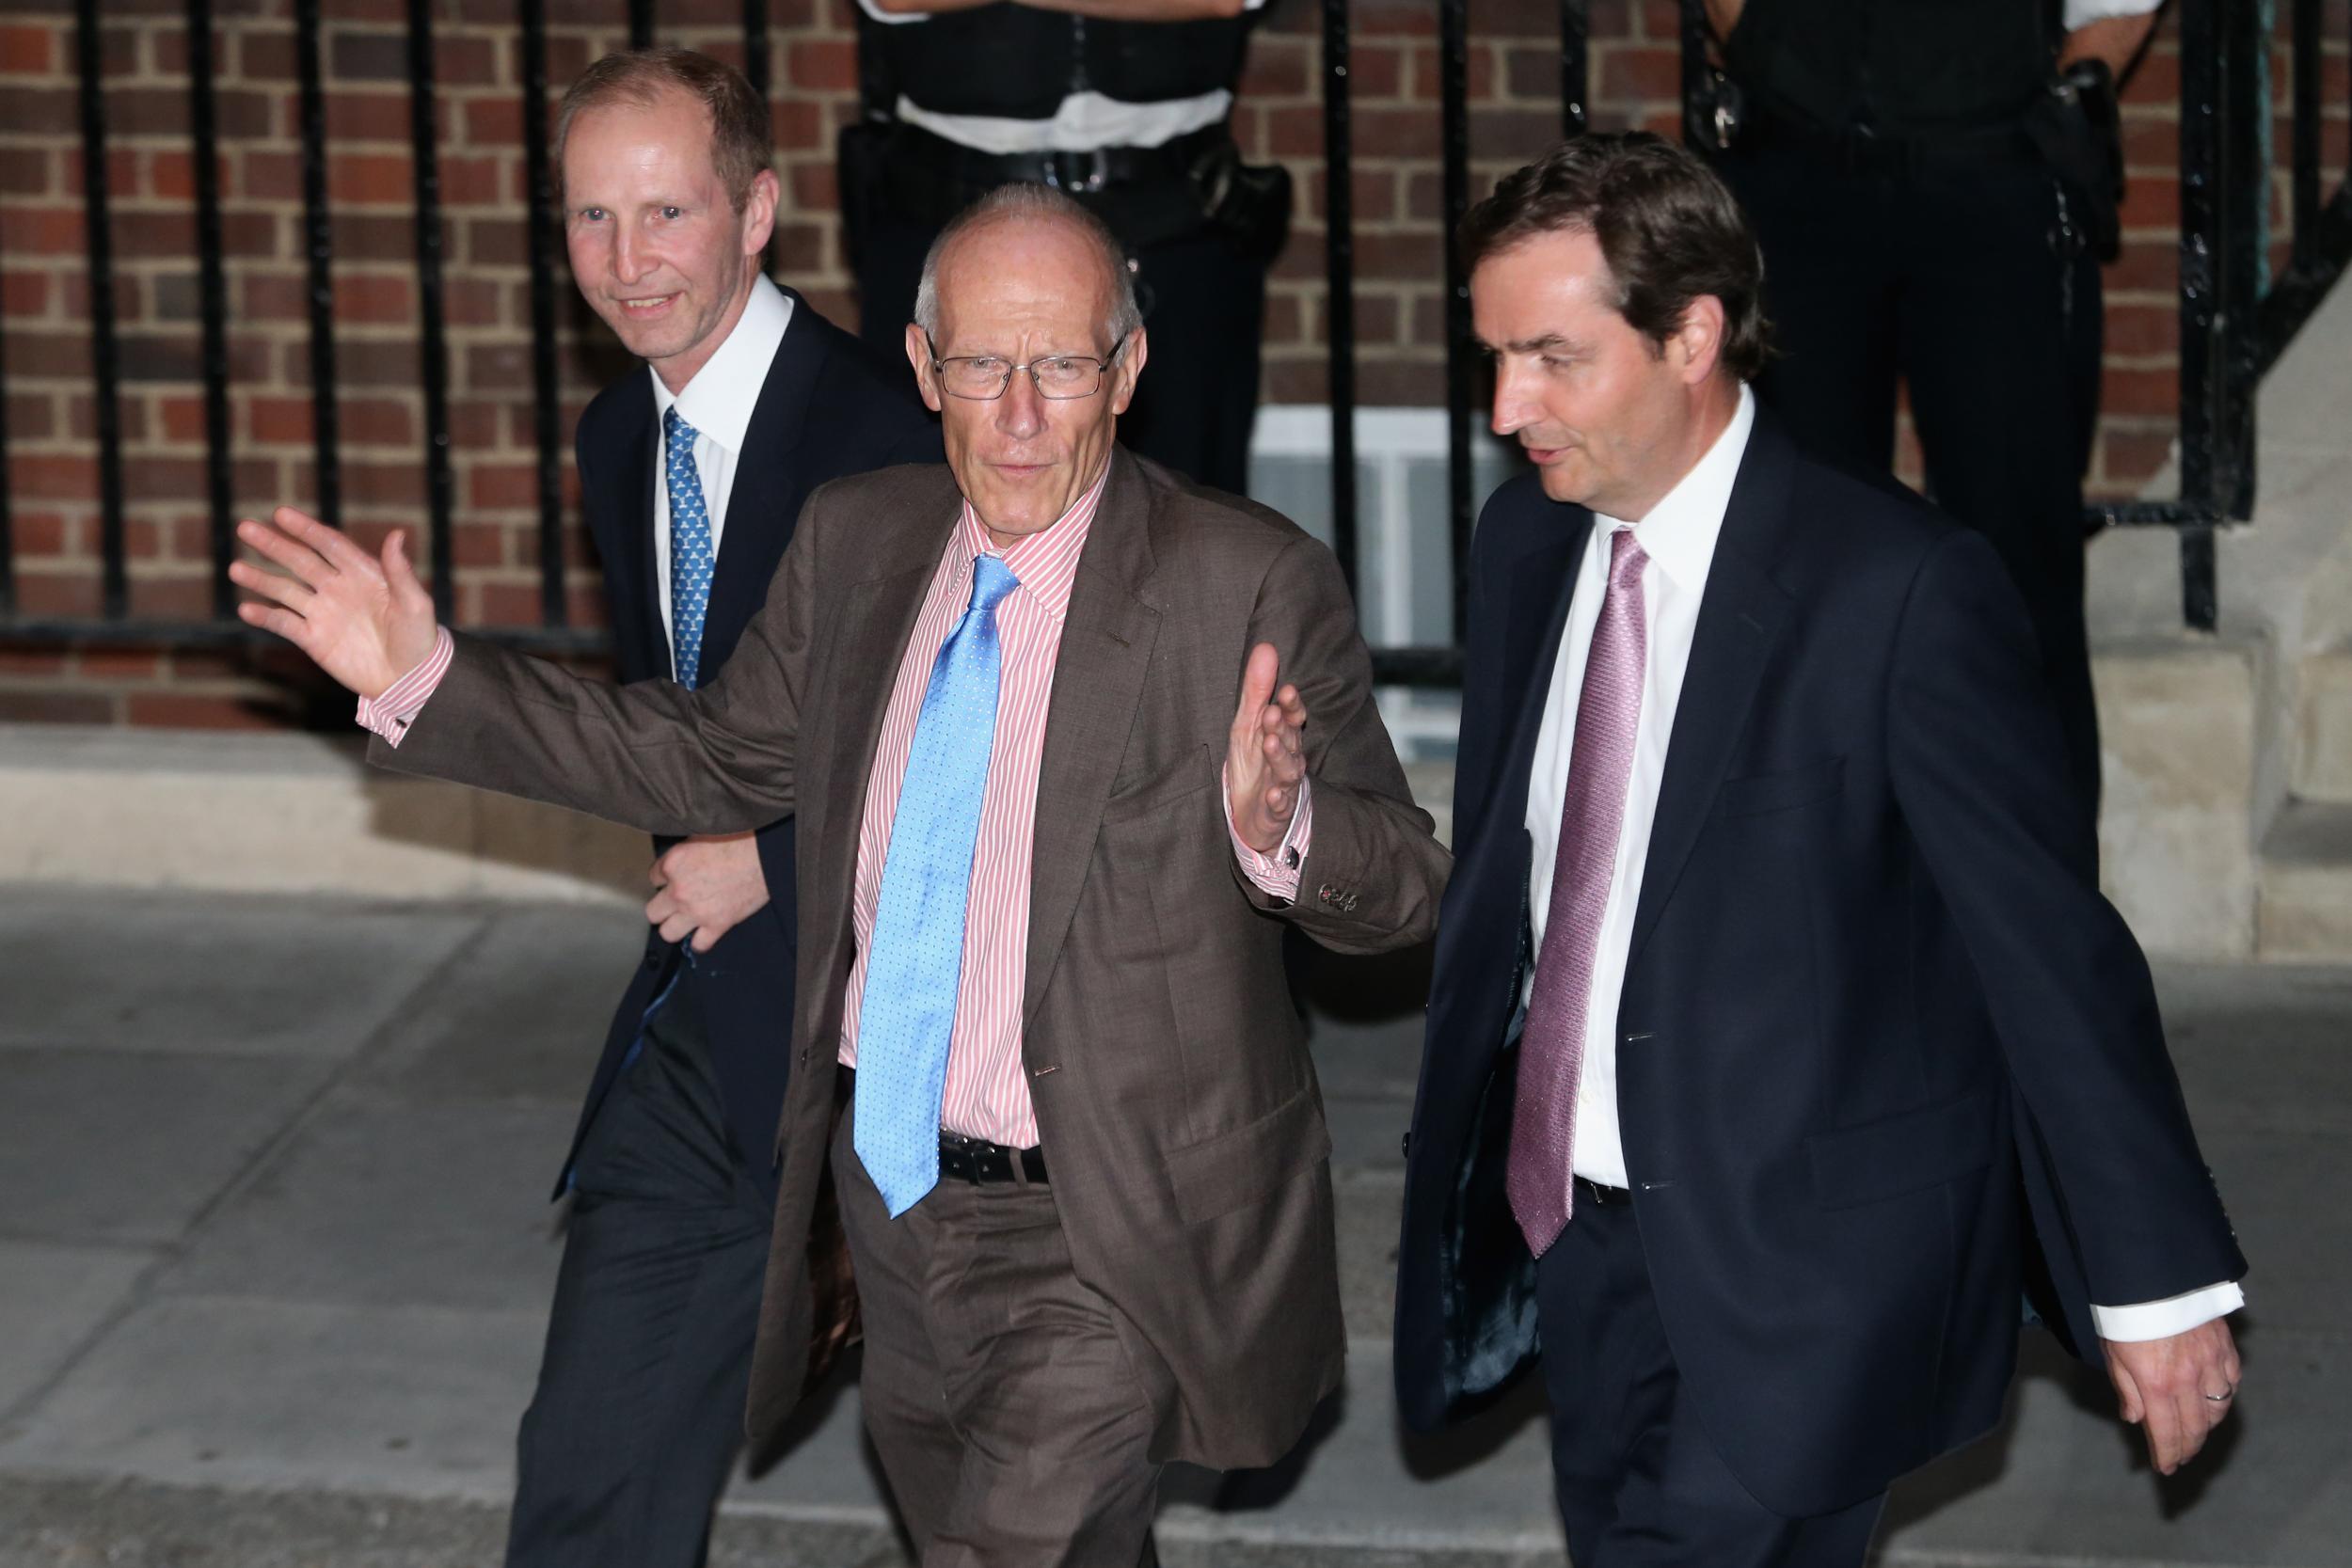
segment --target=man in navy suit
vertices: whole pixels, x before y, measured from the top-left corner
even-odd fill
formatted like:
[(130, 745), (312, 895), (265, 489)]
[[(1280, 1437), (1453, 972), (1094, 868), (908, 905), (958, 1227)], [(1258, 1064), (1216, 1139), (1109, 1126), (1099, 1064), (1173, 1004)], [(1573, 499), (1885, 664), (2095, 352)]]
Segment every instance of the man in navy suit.
[(1537, 1358), (1551, 1404), (1556, 1489), (1578, 1568), (1859, 1565), (1891, 1479), (1990, 1429), (2000, 1416), (2029, 1277), (2049, 1324), (2106, 1368), (2160, 1470), (2185, 1463), (2233, 1406), (2240, 1370), (2227, 1325), (2245, 1267), (2189, 1127), (2141, 953), (2095, 886), (2093, 855), (2029, 625), (1992, 547), (1901, 491), (1847, 477), (1803, 455), (1747, 392), (1766, 352), (1756, 246), (1729, 195), (1694, 157), (1653, 135), (1587, 135), (1503, 180), (1463, 225), (1477, 333), (1497, 361), (1494, 429), (1518, 438), (1536, 469), (1496, 493), (1475, 535), (1454, 818), (1455, 866), (1443, 907), (1407, 1174), (1394, 1347), (1402, 1411), (1425, 1429), (1489, 1402)]
[[(748, 1371), (774, 1203), (773, 1144), (787, 1077), (795, 957), (793, 820), (750, 833), (657, 843), (647, 946), (612, 1025), (557, 1191), (574, 1199), (538, 1387), (522, 1424), (507, 1561), (529, 1568), (662, 1568), (703, 1561), (709, 1516), (740, 1444)], [(780, 192), (770, 165), (768, 108), (737, 71), (685, 50), (648, 50), (607, 56), (574, 84), (562, 107), (557, 138), (570, 263), (584, 298), (647, 366), (605, 389), (582, 414), (576, 440), (585, 515), (604, 562), (619, 678), (704, 683), (715, 676), (765, 596), (807, 494), (829, 480), (897, 463), (940, 461), (938, 434), (903, 365), (883, 361), (759, 271)]]

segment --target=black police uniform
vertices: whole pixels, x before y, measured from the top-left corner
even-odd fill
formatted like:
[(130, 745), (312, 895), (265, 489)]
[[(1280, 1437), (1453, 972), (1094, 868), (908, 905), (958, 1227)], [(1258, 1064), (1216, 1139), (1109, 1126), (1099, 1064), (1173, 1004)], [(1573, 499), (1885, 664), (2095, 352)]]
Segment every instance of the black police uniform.
[(1766, 303), (1782, 354), (1757, 384), (1799, 440), (1825, 458), (1876, 472), (1892, 467), (1898, 376), (1907, 385), (1932, 499), (1994, 544), (2025, 598), (2039, 637), (2086, 810), (2097, 811), (2099, 751), (2085, 626), (2082, 483), (2095, 420), (2102, 306), (2096, 259), (2085, 248), (2093, 193), (2059, 176), (2046, 148), (2058, 21), (2044, 0), (1749, 0), (1723, 52), (1742, 103), (1718, 166), (1750, 215), (1764, 252)]
[[(907, 122), (854, 127), (842, 138), (842, 191), (860, 291), (863, 336), (877, 347), (900, 355), (925, 253), (947, 219), (991, 187), (1020, 181), (1057, 186), (1101, 215), (1130, 254), (1149, 338), (1149, 371), (1120, 430), (1123, 444), (1216, 488), (1242, 492), (1259, 376), (1266, 271), (1288, 226), (1289, 182), (1279, 169), (1244, 166), (1222, 120), (1156, 147), (1004, 154), (977, 151)], [(899, 97), (935, 115), (1050, 121), (1068, 96), (1089, 91), (1123, 103), (1154, 104), (1233, 89), (1242, 69), (1251, 17), (1176, 23), (1121, 23), (1004, 3), (933, 15), (913, 24), (866, 26), (869, 105)]]

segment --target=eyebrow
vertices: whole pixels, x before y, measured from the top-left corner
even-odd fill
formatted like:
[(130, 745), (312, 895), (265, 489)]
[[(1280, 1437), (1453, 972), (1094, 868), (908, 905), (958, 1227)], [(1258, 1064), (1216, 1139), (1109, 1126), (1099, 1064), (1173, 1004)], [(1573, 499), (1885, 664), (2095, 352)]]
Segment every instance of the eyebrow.
[[(1575, 352), (1581, 352), (1583, 345), (1555, 332), (1530, 339), (1513, 341), (1503, 345), (1500, 351), (1517, 354), (1530, 354), (1563, 348)], [(1494, 352), (1496, 346), (1480, 340), (1483, 345)]]

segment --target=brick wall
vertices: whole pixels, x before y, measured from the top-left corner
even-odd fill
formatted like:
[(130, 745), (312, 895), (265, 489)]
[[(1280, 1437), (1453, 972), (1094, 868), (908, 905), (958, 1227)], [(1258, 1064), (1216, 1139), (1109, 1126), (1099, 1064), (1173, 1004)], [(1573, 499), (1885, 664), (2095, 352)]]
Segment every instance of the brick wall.
[[(20, 614), (87, 615), (98, 608), (98, 487), (72, 14), (62, 0), (11, 0), (0, 16), (0, 320)], [(439, 0), (435, 12), (460, 620), (466, 624), (535, 625), (539, 600), (519, 55), (515, 0)], [(133, 613), (148, 617), (203, 617), (210, 593), (184, 22), (179, 0), (105, 0), (103, 47)], [(346, 526), (364, 542), (426, 515), (403, 0), (326, 0), (325, 49), (334, 254), (338, 413)], [(218, 0), (215, 48), (229, 295), (235, 504), (246, 513), (315, 494), (294, 32), (287, 0)], [(1436, 404), (1443, 401), (1437, 47), (1429, 0), (1356, 0), (1354, 81), (1359, 392), (1367, 404)], [(2092, 484), (2103, 493), (2134, 491), (2162, 462), (2174, 427), (2177, 57), (2167, 30), (2131, 93), (2127, 253), (2110, 274), (2106, 418)], [(262, 724), (336, 721), (346, 709), (280, 653), (13, 646), (0, 638), (0, 720)], [(1264, 395), (1273, 402), (1321, 402), (1325, 392), (1322, 124), (1315, 0), (1282, 0), (1255, 40), (1235, 121), (1245, 149), (1293, 167), (1302, 213), (1270, 295)], [(834, 209), (833, 134), (855, 111), (851, 0), (772, 0), (770, 9), (777, 158), (787, 198), (772, 252), (776, 272), (845, 325), (855, 321)], [(1472, 0), (1473, 190), (1555, 140), (1559, 127), (1556, 0)], [(1676, 130), (1676, 8), (1670, 0), (1594, 0), (1593, 123)], [(549, 0), (549, 79), (560, 87), (599, 53), (627, 42), (624, 0)], [(559, 271), (564, 428), (621, 364)], [(740, 0), (660, 0), (659, 36), (741, 62)], [(599, 618), (595, 563), (575, 530), (567, 590), (577, 623)], [(2328, 102), (2343, 114), (2344, 0), (2333, 0)]]

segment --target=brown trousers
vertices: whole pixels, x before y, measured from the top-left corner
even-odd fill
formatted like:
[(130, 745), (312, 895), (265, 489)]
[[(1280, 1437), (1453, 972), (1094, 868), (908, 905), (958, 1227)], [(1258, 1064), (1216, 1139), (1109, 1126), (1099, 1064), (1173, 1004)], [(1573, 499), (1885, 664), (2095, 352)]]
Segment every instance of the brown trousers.
[(1155, 1413), (1119, 1340), (1103, 1298), (1076, 1278), (1049, 1186), (976, 1185), (949, 1178), (895, 1222), (852, 1148), (853, 1103), (842, 1112), (830, 1155), (863, 1313), (865, 1346), (861, 1386), (866, 1426), (923, 1568), (1155, 1568), (1151, 1534), (1160, 1468), (1147, 1454)]

